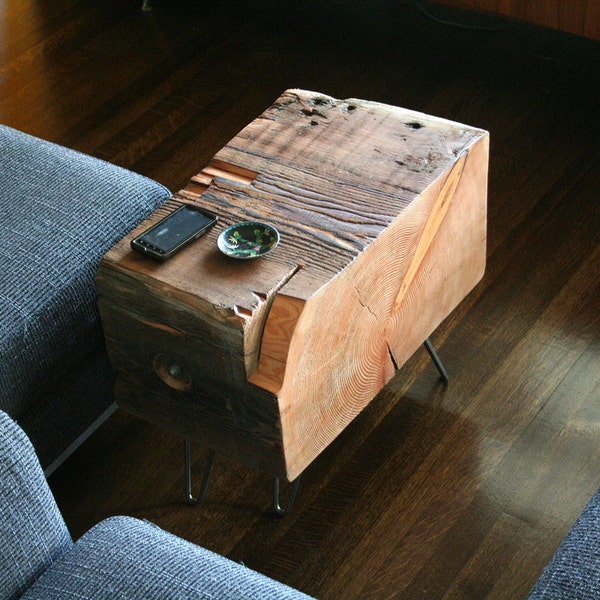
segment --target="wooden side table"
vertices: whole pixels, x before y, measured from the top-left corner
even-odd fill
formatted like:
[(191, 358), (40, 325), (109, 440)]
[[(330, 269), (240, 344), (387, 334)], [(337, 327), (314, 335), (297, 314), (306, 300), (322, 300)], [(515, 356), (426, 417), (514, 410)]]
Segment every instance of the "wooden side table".
[[(190, 183), (130, 236), (120, 242), (102, 259), (97, 280), (99, 303), (109, 354), (118, 374), (116, 393), (119, 404), (138, 416), (275, 476), (293, 481), (357, 415), (483, 276), (485, 263), (488, 148), (488, 134), (482, 130), (404, 109), (358, 99), (342, 100), (303, 90), (289, 90), (230, 141)], [(129, 250), (130, 238), (184, 202), (197, 204), (220, 215), (220, 223), (209, 233), (163, 264)], [(281, 234), (280, 246), (263, 258), (245, 261), (225, 257), (217, 250), (216, 237), (225, 226), (250, 219), (273, 224)]]

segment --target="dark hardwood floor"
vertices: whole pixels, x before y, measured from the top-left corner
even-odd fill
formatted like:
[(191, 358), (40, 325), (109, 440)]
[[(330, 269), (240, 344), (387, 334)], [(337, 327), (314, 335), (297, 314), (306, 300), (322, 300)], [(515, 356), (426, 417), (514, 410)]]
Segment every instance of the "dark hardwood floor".
[[(270, 478), (218, 456), (206, 501), (195, 509), (184, 504), (183, 442), (118, 410), (49, 480), (74, 537), (107, 515), (129, 514), (151, 522), (322, 599), (523, 598), (600, 482), (600, 85), (600, 43), (511, 23), (428, 7), (436, 15), (476, 27), (461, 28), (430, 19), (411, 2), (230, 0), (213, 3), (156, 0), (152, 13), (142, 13), (140, 0), (57, 0), (53, 2), (6, 0), (0, 4), (0, 122), (117, 163), (178, 189), (229, 139), (287, 88), (303, 87), (341, 98), (358, 97), (408, 107), (491, 131), (488, 262), (485, 278), (432, 337), (451, 375), (450, 386), (441, 386), (424, 350), (416, 354), (368, 408), (306, 471), (292, 515), (280, 520), (270, 514)], [(206, 453), (196, 447), (193, 464), (199, 476)]]

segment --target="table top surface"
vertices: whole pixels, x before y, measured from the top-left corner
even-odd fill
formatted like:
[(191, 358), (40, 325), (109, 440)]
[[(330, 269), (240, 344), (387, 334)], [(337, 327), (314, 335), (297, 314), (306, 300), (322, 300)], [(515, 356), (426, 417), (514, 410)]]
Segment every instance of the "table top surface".
[[(300, 90), (288, 90), (278, 100), (219, 151), (207, 167), (136, 232), (140, 231), (184, 202), (195, 203), (219, 215), (219, 223), (206, 235), (163, 264), (131, 252), (128, 237), (105, 257), (123, 268), (203, 298), (212, 305), (252, 311), (259, 298), (278, 290), (296, 298), (307, 299), (345, 268), (403, 212), (473, 141), (487, 134), (482, 130), (410, 110), (358, 99), (336, 100), (322, 94)], [(275, 226), (281, 234), (281, 242), (275, 250), (264, 257), (242, 261), (223, 256), (217, 249), (216, 239), (221, 230), (235, 222), (256, 220)]]

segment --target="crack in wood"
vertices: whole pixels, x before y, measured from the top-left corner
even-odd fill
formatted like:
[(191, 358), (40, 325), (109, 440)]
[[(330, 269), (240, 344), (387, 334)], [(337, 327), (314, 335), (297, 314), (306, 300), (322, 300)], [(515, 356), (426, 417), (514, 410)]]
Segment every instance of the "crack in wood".
[(394, 356), (391, 348), (388, 342), (387, 344), (387, 348), (390, 359), (393, 365), (395, 371), (398, 371), (399, 367), (399, 366)]

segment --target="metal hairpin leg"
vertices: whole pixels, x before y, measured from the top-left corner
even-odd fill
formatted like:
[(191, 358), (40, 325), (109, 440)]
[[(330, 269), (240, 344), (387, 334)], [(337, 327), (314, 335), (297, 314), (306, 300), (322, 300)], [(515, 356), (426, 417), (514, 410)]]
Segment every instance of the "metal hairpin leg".
[(191, 456), (190, 447), (190, 443), (187, 438), (185, 441), (185, 460), (186, 482), (186, 499), (189, 505), (196, 505), (202, 502), (205, 496), (207, 489), (215, 452), (210, 449), (205, 467), (203, 478), (199, 495), (194, 498), (192, 491)]
[(449, 381), (449, 377), (447, 372), (441, 360), (437, 354), (429, 338), (427, 338), (424, 343), (425, 347), (427, 350), (434, 364), (438, 370), (443, 381), (446, 385)]
[[(211, 472), (213, 461), (215, 454), (214, 450), (209, 450), (199, 494), (197, 497), (194, 497), (192, 490), (191, 455), (190, 441), (186, 438), (184, 443), (185, 455), (186, 491), (186, 500), (189, 505), (197, 505), (201, 503), (205, 497)], [(287, 506), (283, 509), (280, 504), (280, 482), (279, 478), (274, 478), (273, 506), (276, 514), (280, 516), (286, 516), (292, 509), (297, 493), (300, 482), (299, 476), (291, 485)]]
[(282, 508), (280, 504), (280, 478), (274, 478), (274, 487), (273, 506), (275, 513), (279, 516), (284, 516), (288, 515), (292, 508), (297, 494), (300, 482), (300, 476), (295, 479), (291, 485), (290, 493), (286, 507)]

